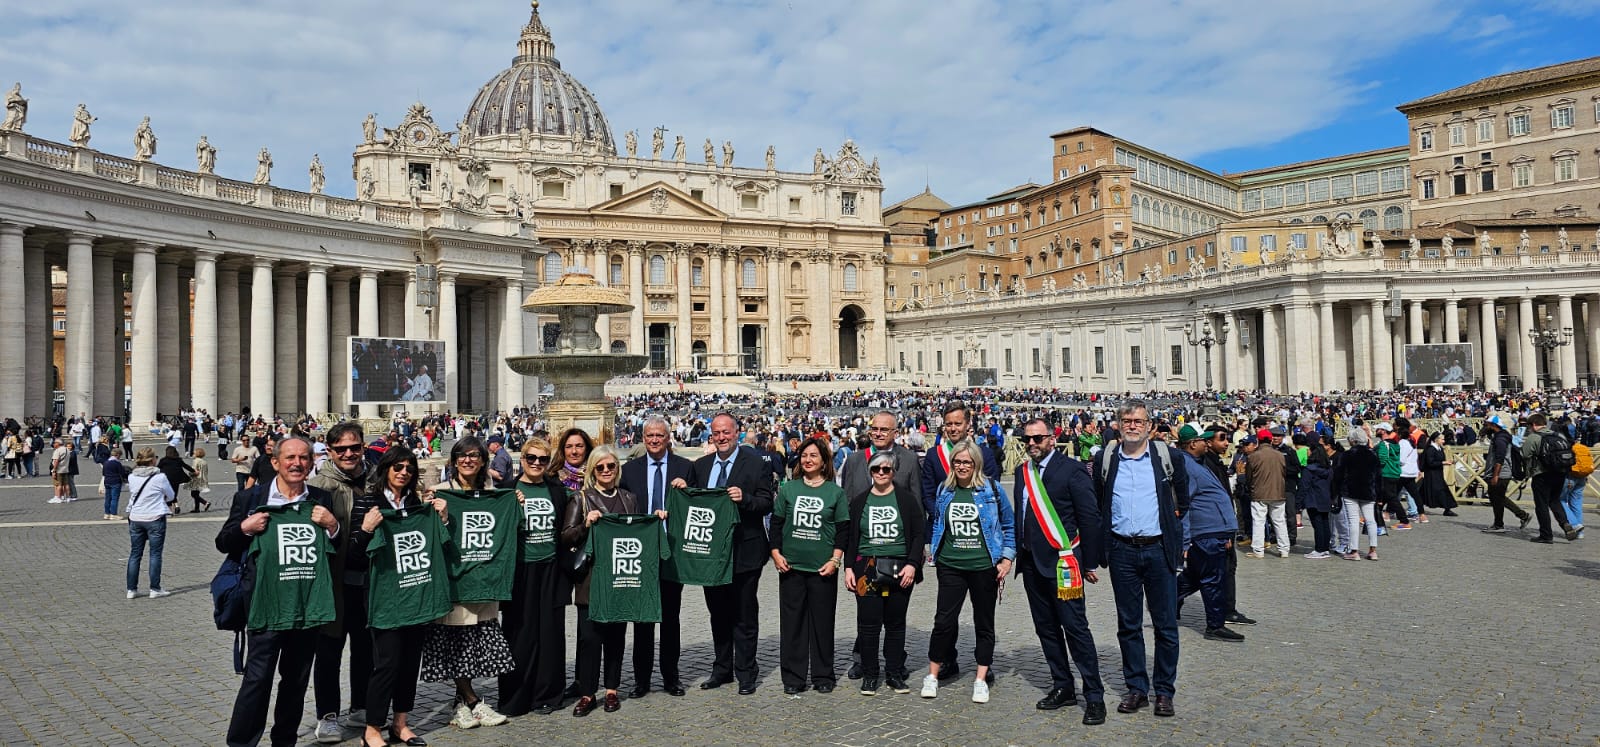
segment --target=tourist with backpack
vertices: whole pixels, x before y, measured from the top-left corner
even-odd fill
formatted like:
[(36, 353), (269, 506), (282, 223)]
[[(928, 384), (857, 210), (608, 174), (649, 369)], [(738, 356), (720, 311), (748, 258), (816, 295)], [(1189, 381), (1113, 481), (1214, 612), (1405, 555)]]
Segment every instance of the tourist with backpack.
[(1589, 438), (1575, 440), (1571, 448), (1573, 453), (1573, 463), (1567, 473), (1560, 499), (1560, 504), (1569, 522), (1578, 530), (1577, 538), (1583, 539), (1582, 499), (1589, 477), (1594, 472), (1593, 440), (1597, 434), (1586, 434)]
[(1562, 529), (1567, 540), (1577, 540), (1579, 529), (1570, 522), (1559, 502), (1564, 482), (1574, 462), (1570, 439), (1563, 433), (1548, 427), (1548, 417), (1542, 412), (1535, 412), (1528, 417), (1529, 433), (1525, 436), (1520, 449), (1528, 470), (1534, 495), (1534, 511), (1539, 523), (1539, 533), (1530, 541), (1546, 544), (1553, 544), (1552, 518)]
[(1506, 531), (1503, 520), (1505, 512), (1509, 510), (1520, 522), (1519, 528), (1525, 528), (1532, 518), (1531, 514), (1510, 501), (1507, 496), (1507, 487), (1516, 477), (1516, 465), (1520, 464), (1520, 453), (1514, 449), (1511, 434), (1505, 429), (1510, 420), (1506, 415), (1492, 415), (1483, 421), (1484, 438), (1488, 440), (1488, 450), (1483, 478), (1488, 486), (1487, 495), (1493, 514), (1493, 520), (1490, 526), (1482, 530), (1487, 533), (1502, 533)]

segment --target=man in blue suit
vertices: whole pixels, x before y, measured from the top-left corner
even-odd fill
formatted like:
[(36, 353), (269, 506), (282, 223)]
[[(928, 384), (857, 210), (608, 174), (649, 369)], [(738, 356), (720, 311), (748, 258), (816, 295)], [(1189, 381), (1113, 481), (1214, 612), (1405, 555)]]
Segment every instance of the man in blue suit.
[[(1086, 617), (1083, 589), (1062, 589), (1059, 574), (1060, 551), (1051, 540), (1051, 528), (1040, 523), (1058, 523), (1067, 548), (1073, 535), (1080, 539), (1075, 554), (1083, 581), (1096, 584), (1098, 578), (1093, 570), (1099, 563), (1100, 520), (1090, 474), (1082, 463), (1068, 455), (1055, 452), (1056, 441), (1052, 427), (1042, 419), (1036, 418), (1024, 424), (1023, 435), (1030, 459), (1016, 468), (1014, 496), (1018, 530), (1017, 574), (1023, 581), (1035, 629), (1052, 675), (1052, 689), (1035, 706), (1044, 711), (1077, 704), (1068, 651), (1082, 678), (1085, 703), (1084, 725), (1097, 725), (1105, 722), (1104, 688), (1098, 671), (1095, 645)], [(1036, 506), (1034, 501), (1047, 501), (1054, 515), (1041, 504)]]

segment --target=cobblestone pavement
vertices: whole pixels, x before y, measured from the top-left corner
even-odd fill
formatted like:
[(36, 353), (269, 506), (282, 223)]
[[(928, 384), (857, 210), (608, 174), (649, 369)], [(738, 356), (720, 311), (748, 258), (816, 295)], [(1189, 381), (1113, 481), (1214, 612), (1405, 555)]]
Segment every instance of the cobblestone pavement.
[[(1311, 561), (1300, 556), (1239, 561), (1240, 606), (1261, 624), (1239, 628), (1249, 639), (1241, 644), (1204, 641), (1198, 599), (1185, 610), (1175, 719), (1112, 713), (1103, 727), (1083, 727), (1078, 708), (1043, 714), (1032, 706), (1049, 682), (1020, 587), (1012, 584), (998, 612), (997, 685), (988, 705), (970, 703), (972, 635), (966, 628), (961, 643), (963, 676), (932, 701), (882, 691), (876, 698), (862, 698), (850, 680), (830, 695), (783, 696), (777, 672), (776, 574), (769, 570), (762, 579), (761, 689), (751, 697), (692, 689), (709, 671), (709, 635), (701, 596), (686, 594), (684, 665), (691, 692), (681, 699), (656, 692), (614, 714), (527, 716), (498, 727), (462, 732), (447, 727), (448, 691), (426, 683), (412, 724), (435, 745), (592, 744), (839, 744), (1043, 745), (1067, 743), (1165, 745), (1240, 744), (1595, 745), (1600, 735), (1600, 667), (1593, 620), (1600, 619), (1600, 538), (1541, 547), (1519, 534), (1483, 535), (1488, 509), (1466, 506), (1458, 519), (1441, 518), (1380, 541), (1381, 562)], [(83, 475), (82, 501), (50, 506), (44, 480), (0, 481), (0, 742), (9, 745), (220, 745), (237, 684), (230, 665), (231, 634), (212, 629), (207, 588), (219, 558), (212, 545), (226, 499), (209, 513), (172, 519), (165, 558), (166, 599), (124, 599), (126, 524), (100, 520), (92, 476)], [(1111, 590), (1104, 580), (1089, 590), (1088, 610), (1112, 707), (1122, 688)], [(923, 662), (935, 597), (932, 579), (913, 594), (908, 647), (912, 665)], [(837, 650), (842, 673), (854, 624), (853, 601), (841, 596)], [(494, 703), (494, 684), (480, 680), (480, 690)], [(623, 690), (632, 689), (630, 665), (625, 664)]]

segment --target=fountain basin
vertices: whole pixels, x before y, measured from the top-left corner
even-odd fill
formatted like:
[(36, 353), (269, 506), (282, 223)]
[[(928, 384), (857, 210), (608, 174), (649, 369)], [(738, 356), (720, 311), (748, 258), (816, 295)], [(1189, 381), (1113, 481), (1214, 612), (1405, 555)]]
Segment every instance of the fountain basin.
[(555, 400), (594, 402), (607, 400), (604, 394), (604, 383), (617, 376), (637, 373), (649, 363), (648, 355), (592, 353), (569, 353), (516, 356), (506, 358), (507, 365), (518, 374), (541, 377), (555, 386)]

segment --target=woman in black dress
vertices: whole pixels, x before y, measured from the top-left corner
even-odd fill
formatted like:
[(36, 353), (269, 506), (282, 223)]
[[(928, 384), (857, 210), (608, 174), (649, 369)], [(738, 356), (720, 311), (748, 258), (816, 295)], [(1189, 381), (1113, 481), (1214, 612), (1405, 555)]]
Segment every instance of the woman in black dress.
[(1418, 441), (1423, 444), (1418, 456), (1420, 473), (1420, 499), (1426, 508), (1443, 509), (1443, 516), (1457, 516), (1453, 510), (1457, 504), (1445, 481), (1444, 470), (1453, 464), (1446, 456), (1443, 450), (1444, 433), (1426, 434)]

